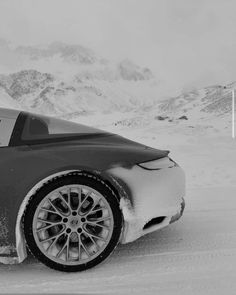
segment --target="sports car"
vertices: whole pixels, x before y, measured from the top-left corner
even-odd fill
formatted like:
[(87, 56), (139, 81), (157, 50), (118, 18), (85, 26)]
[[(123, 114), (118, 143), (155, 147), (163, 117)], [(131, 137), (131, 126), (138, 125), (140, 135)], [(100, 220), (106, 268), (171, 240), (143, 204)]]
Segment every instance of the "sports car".
[(170, 151), (155, 149), (114, 134), (94, 128), (52, 117), (40, 115), (22, 111), (0, 108), (0, 262), (7, 263), (21, 263), (30, 252), (41, 262), (47, 266), (56, 270), (70, 272), (85, 270), (99, 264), (109, 256), (118, 244), (132, 242), (145, 234), (162, 228), (179, 219), (184, 211), (185, 177), (182, 168), (168, 156)]

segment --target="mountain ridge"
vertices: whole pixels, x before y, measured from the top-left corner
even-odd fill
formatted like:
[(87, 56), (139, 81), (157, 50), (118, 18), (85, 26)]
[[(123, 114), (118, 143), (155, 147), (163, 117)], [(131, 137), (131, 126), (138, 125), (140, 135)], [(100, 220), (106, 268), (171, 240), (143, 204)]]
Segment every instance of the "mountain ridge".
[(70, 45), (59, 42), (52, 43), (45, 47), (25, 46), (11, 48), (7, 42), (0, 40), (0, 69), (3, 62), (1, 57), (6, 53), (24, 56), (20, 70), (7, 73), (0, 73), (0, 106), (7, 107), (9, 100), (9, 108), (19, 108), (34, 112), (61, 117), (77, 119), (82, 116), (96, 114), (111, 114), (115, 112), (125, 113), (132, 118), (127, 121), (130, 126), (149, 122), (148, 115), (155, 120), (170, 123), (187, 122), (191, 125), (210, 120), (217, 120), (218, 117), (229, 118), (232, 107), (232, 91), (236, 86), (236, 81), (225, 85), (213, 85), (198, 89), (194, 88), (186, 90), (175, 96), (169, 97), (163, 94), (161, 88), (150, 69), (138, 66), (128, 59), (115, 63), (97, 55), (91, 50), (79, 45)]

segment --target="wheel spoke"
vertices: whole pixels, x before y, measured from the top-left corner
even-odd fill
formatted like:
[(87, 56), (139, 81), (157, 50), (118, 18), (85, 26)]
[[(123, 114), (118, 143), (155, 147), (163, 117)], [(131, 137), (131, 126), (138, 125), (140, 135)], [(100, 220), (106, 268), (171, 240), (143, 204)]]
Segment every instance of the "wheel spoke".
[(43, 240), (40, 241), (43, 243), (44, 243), (54, 239), (56, 240), (63, 234), (61, 231), (55, 235)]
[(44, 208), (42, 207), (39, 209), (49, 213), (56, 214), (60, 216), (62, 215), (58, 213), (58, 212), (50, 210), (51, 209)]
[[(99, 208), (98, 208), (94, 210), (93, 210), (87, 214), (86, 213), (87, 217), (90, 217), (88, 216), (103, 210), (107, 208), (105, 207), (101, 207)], [(95, 207), (96, 207), (96, 206), (95, 205)]]
[(93, 226), (98, 226), (106, 229), (110, 228), (106, 225), (98, 223), (101, 222), (103, 222), (108, 220), (112, 218), (109, 216), (101, 218), (100, 218), (93, 220), (86, 220), (86, 222), (84, 222)]
[(91, 235), (87, 233), (86, 233), (92, 242), (95, 246), (96, 250), (97, 253), (98, 250), (98, 246), (95, 241), (92, 235)]
[(54, 239), (58, 236), (56, 235), (57, 236), (52, 236), (43, 240), (40, 241), (43, 243), (44, 243)]
[(43, 230), (46, 230), (62, 223), (60, 222), (56, 223), (50, 224), (47, 226), (45, 226), (35, 230), (37, 231), (35, 232), (39, 232)]
[(71, 193), (71, 188), (69, 187), (67, 191), (68, 199), (68, 205), (71, 212), (72, 210), (72, 206)]
[(66, 261), (70, 260), (69, 259), (69, 246), (70, 238), (68, 237), (66, 248)]
[(105, 239), (97, 235), (93, 234), (89, 232), (88, 232), (87, 228), (85, 231), (88, 236), (91, 237), (101, 240), (104, 242), (107, 241)]
[(62, 199), (62, 201), (66, 206), (70, 211), (69, 205), (70, 204), (66, 201), (61, 192), (59, 192), (58, 197), (61, 201)]
[(78, 206), (77, 210), (78, 212), (81, 204), (81, 201), (82, 189), (80, 186), (77, 190), (78, 194)]
[(93, 213), (93, 209), (98, 205), (101, 200), (101, 198), (100, 198), (96, 200), (95, 199), (93, 206), (88, 210), (90, 211), (86, 212), (86, 216), (90, 215), (89, 214)]
[(78, 258), (80, 261), (81, 257), (81, 241), (80, 236), (81, 235), (77, 234), (78, 238)]
[(89, 258), (90, 256), (90, 255), (87, 249), (82, 240), (83, 239), (80, 239), (82, 248), (83, 248), (86, 253)]
[(108, 229), (110, 228), (104, 225), (98, 224), (96, 222), (90, 221), (86, 221), (86, 223), (92, 225), (93, 226), (97, 226), (103, 228)]
[(56, 257), (59, 258), (60, 258), (61, 255), (65, 249), (66, 248), (67, 248), (66, 251), (66, 261), (68, 261), (69, 255), (69, 244), (70, 236), (68, 235), (66, 235), (66, 240), (60, 251), (57, 253)]
[(90, 195), (92, 193), (88, 192), (85, 196), (84, 200), (83, 200), (79, 206), (78, 211), (79, 213), (83, 205), (87, 199)]
[(57, 222), (59, 221), (54, 221), (46, 220), (39, 218), (37, 218), (38, 221), (44, 223), (55, 225), (56, 224), (60, 224), (61, 222), (62, 221)]
[(88, 220), (88, 222), (98, 223), (101, 222), (106, 221), (112, 218), (110, 216), (106, 216), (108, 217), (99, 218), (92, 220)]
[(49, 198), (48, 200), (50, 204), (53, 208), (55, 211), (56, 212), (62, 217), (63, 217), (63, 215), (59, 210), (53, 203)]
[[(55, 239), (49, 246), (47, 249), (47, 252), (55, 245), (58, 240), (64, 233), (60, 233), (62, 234), (58, 234)], [(44, 242), (46, 241), (41, 241)]]

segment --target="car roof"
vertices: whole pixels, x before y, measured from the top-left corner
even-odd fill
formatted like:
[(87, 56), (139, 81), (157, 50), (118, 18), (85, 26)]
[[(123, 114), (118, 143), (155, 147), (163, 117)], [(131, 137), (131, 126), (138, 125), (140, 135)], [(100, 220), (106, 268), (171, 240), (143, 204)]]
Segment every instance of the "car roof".
[(20, 110), (10, 109), (4, 108), (0, 108), (0, 117), (5, 118), (13, 119), (17, 119), (18, 116), (21, 111)]

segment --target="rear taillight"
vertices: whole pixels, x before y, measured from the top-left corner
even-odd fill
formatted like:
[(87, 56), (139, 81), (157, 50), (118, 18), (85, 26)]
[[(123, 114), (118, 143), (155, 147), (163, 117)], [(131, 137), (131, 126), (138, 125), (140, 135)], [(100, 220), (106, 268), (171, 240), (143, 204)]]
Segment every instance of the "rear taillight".
[(151, 170), (157, 170), (167, 168), (171, 168), (178, 165), (171, 159), (169, 157), (165, 157), (163, 158), (147, 162), (137, 164), (144, 169)]

